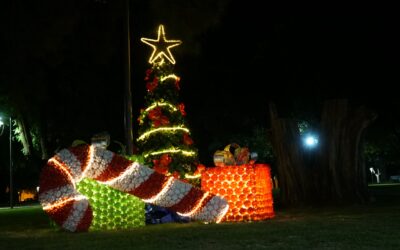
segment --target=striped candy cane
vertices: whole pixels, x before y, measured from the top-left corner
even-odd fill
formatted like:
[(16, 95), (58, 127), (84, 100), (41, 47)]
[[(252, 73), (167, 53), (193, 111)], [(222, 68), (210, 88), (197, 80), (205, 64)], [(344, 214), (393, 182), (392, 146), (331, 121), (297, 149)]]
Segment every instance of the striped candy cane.
[(145, 202), (164, 207), (176, 212), (180, 215), (207, 222), (220, 222), (229, 208), (226, 200), (181, 181), (170, 176), (166, 176), (138, 163), (129, 160), (112, 152), (99, 147), (83, 145), (62, 150), (48, 161), (47, 165), (43, 168), (40, 179), (39, 200), (47, 214), (58, 224), (65, 229), (71, 231), (87, 231), (91, 224), (93, 217), (92, 209), (87, 198), (79, 193), (76, 189), (76, 183), (85, 178), (90, 178), (110, 187), (138, 197)]

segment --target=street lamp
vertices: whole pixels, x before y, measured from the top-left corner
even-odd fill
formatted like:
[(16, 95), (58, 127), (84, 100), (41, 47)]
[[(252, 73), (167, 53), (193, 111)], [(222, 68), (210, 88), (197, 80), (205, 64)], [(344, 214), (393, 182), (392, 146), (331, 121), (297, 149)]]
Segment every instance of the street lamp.
[(309, 134), (304, 137), (303, 138), (304, 145), (308, 148), (313, 148), (317, 146), (318, 144), (318, 139), (315, 135)]
[[(12, 157), (12, 119), (10, 116), (9, 121), (9, 172), (10, 184), (9, 188), (10, 198), (10, 207), (12, 210), (13, 206), (13, 181), (12, 164), (13, 166)], [(0, 127), (3, 127), (4, 125), (4, 121), (3, 123), (1, 116), (0, 119)], [(4, 131), (0, 131), (2, 132)], [(0, 134), (1, 136), (1, 133)]]

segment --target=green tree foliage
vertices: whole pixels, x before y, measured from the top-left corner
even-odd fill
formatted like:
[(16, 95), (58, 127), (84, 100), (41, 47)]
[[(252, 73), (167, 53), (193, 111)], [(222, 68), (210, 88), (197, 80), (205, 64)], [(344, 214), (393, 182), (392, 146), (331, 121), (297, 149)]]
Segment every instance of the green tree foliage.
[(192, 173), (196, 170), (197, 156), (197, 150), (194, 146), (184, 117), (186, 113), (184, 108), (184, 104), (179, 102), (180, 79), (173, 74), (173, 65), (168, 63), (154, 64), (152, 68), (147, 70), (145, 79), (146, 81), (147, 94), (145, 98), (146, 105), (146, 109), (142, 109), (138, 119), (139, 123), (139, 136), (137, 140), (140, 151), (144, 156), (147, 163), (171, 173), (179, 174), (179, 176), (184, 177), (186, 173)]

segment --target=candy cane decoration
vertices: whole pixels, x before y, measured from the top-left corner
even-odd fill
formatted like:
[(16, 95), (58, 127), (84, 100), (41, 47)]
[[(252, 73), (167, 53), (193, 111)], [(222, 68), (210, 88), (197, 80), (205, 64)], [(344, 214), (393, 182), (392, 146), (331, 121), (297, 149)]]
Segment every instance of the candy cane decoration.
[(110, 151), (94, 146), (82, 145), (77, 147), (62, 150), (48, 161), (47, 165), (43, 168), (40, 179), (39, 200), (47, 214), (58, 224), (65, 229), (71, 231), (87, 231), (91, 224), (93, 217), (92, 209), (87, 198), (79, 193), (76, 189), (76, 183), (85, 178), (90, 178), (110, 187), (135, 196), (141, 199), (145, 202), (164, 207), (176, 212), (180, 215), (207, 222), (220, 222), (229, 208), (225, 199), (202, 190), (172, 177), (163, 175), (145, 166), (127, 159)]

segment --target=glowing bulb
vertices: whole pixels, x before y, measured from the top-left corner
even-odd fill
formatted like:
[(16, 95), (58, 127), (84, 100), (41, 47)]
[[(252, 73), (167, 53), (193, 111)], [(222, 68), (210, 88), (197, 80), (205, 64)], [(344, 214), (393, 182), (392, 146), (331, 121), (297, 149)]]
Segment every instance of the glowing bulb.
[(304, 142), (307, 147), (314, 147), (318, 144), (318, 140), (315, 136), (309, 135), (305, 137)]

